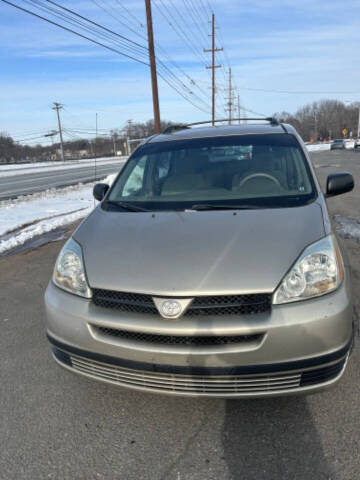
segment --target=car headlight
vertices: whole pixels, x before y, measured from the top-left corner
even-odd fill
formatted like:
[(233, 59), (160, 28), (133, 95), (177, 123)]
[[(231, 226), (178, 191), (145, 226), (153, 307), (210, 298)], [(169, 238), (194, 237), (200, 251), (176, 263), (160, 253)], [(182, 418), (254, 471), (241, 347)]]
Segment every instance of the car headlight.
[(71, 238), (66, 242), (57, 259), (53, 275), (53, 282), (60, 288), (77, 295), (87, 298), (92, 298), (92, 292), (88, 285), (86, 277), (83, 259), (82, 250), (79, 244)]
[(306, 248), (290, 271), (286, 275), (275, 292), (273, 298), (273, 304), (281, 304), (299, 301), (326, 294), (337, 289), (342, 281), (344, 273), (343, 264), (337, 241), (333, 235), (329, 235)]

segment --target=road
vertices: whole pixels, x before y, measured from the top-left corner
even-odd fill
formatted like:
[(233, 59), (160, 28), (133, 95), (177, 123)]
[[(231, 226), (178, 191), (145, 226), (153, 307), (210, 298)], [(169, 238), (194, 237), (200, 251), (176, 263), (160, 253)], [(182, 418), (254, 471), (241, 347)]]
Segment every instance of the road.
[[(21, 254), (0, 260), (0, 365), (1, 394), (0, 399), (0, 480), (48, 479), (63, 480), (197, 480), (356, 480), (360, 478), (360, 372), (360, 352), (358, 340), (342, 382), (334, 389), (314, 396), (242, 401), (233, 400), (187, 399), (145, 394), (106, 385), (70, 374), (57, 366), (51, 359), (44, 331), (43, 294), (62, 242), (58, 242)], [(360, 175), (360, 155), (330, 152), (313, 156), (322, 184), (330, 171), (344, 169)], [(331, 212), (359, 218), (360, 190), (358, 184), (354, 192), (328, 200)], [(345, 244), (353, 267), (354, 287), (356, 307), (360, 307), (358, 294), (360, 286), (360, 244), (346, 239)]]
[[(58, 170), (52, 171), (50, 167), (48, 172), (38, 172), (27, 174), (4, 177), (0, 177), (0, 200), (17, 197), (17, 196), (39, 192), (51, 188), (61, 187), (78, 183), (87, 183), (95, 180), (95, 170), (93, 165), (81, 166), (67, 170)], [(97, 165), (96, 172), (97, 170), (96, 179), (99, 180), (112, 173), (118, 172), (121, 168), (125, 161)]]

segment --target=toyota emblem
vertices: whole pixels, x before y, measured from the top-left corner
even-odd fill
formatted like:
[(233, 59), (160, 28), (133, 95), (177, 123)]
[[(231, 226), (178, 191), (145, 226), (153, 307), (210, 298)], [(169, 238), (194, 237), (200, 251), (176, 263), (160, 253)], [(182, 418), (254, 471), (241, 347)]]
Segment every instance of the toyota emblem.
[(162, 303), (161, 308), (162, 312), (165, 317), (178, 317), (182, 310), (182, 306), (181, 305), (178, 301), (172, 300), (167, 300)]

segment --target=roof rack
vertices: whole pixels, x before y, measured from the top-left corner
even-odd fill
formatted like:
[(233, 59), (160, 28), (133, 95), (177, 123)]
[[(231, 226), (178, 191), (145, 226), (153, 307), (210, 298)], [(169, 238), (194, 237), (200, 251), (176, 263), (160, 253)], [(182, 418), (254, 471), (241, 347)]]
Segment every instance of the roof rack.
[[(162, 134), (169, 134), (176, 131), (191, 128), (189, 127), (208, 124), (213, 124), (212, 120), (207, 120), (209, 121), (204, 121), (186, 124), (179, 124), (171, 125), (163, 130)], [(280, 124), (276, 117), (272, 117), (252, 118), (247, 117), (245, 118), (233, 118), (232, 121), (264, 121), (268, 122), (273, 126), (281, 125)], [(216, 123), (229, 122), (229, 119), (220, 119), (213, 122)]]
[(164, 134), (168, 134), (178, 130), (188, 129), (189, 127), (188, 125), (182, 124), (175, 124), (167, 127), (161, 132)]
[[(278, 120), (274, 117), (264, 117), (258, 118), (260, 117), (254, 118), (245, 117), (243, 118), (232, 118), (231, 120), (232, 122), (237, 121), (264, 121), (268, 122), (272, 125), (279, 125), (279, 124)], [(196, 122), (195, 123), (187, 124), (187, 126), (193, 126), (205, 124), (212, 123), (212, 119), (208, 121)], [(228, 122), (229, 121), (228, 117), (227, 119), (223, 119), (215, 120), (214, 123)]]

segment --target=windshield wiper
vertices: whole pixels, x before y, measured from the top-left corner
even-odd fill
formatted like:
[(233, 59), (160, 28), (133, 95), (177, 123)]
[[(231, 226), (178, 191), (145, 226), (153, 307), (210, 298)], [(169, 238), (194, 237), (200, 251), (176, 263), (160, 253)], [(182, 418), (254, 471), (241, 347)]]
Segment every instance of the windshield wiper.
[(206, 210), (227, 210), (225, 209), (234, 210), (254, 210), (268, 208), (264, 206), (250, 205), (227, 205), (205, 204), (196, 204), (192, 206), (191, 205), (190, 210), (199, 210), (197, 211)]
[(114, 201), (106, 200), (105, 203), (112, 206), (120, 207), (120, 208), (128, 211), (137, 212), (147, 212), (150, 211), (146, 209), (135, 205), (124, 202), (118, 201)]

